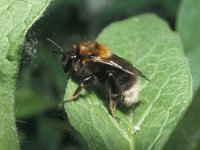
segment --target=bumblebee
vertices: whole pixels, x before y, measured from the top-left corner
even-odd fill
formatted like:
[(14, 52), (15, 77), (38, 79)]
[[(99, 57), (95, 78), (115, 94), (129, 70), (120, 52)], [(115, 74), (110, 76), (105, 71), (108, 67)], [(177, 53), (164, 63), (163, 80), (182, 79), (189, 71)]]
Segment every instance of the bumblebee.
[(82, 89), (87, 87), (91, 85), (95, 86), (99, 86), (105, 89), (105, 93), (108, 94), (109, 100), (109, 109), (111, 114), (114, 118), (118, 119), (115, 113), (115, 108), (118, 103), (122, 103), (128, 107), (138, 102), (138, 95), (139, 91), (138, 76), (143, 78), (149, 80), (141, 71), (136, 68), (130, 63), (124, 59), (114, 54), (112, 54), (108, 47), (95, 41), (86, 41), (88, 42), (83, 42), (73, 45), (70, 51), (63, 52), (62, 48), (60, 52), (54, 51), (54, 52), (62, 54), (62, 65), (65, 72), (70, 72), (72, 79), (75, 78), (78, 85), (77, 89), (74, 92), (71, 98), (68, 100), (63, 101), (63, 103), (69, 102), (75, 100), (80, 94)]

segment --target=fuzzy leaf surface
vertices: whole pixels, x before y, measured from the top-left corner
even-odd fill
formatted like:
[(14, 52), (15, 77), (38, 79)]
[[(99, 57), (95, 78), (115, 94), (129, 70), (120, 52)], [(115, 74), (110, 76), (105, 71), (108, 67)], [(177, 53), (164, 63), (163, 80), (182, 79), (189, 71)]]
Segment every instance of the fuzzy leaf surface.
[(0, 119), (0, 149), (5, 149), (14, 150), (19, 149), (19, 145), (15, 123), (14, 97), (14, 93), (16, 84), (16, 76), (17, 74), (21, 51), (20, 48), (23, 41), (26, 33), (35, 20), (39, 18), (47, 6), (50, 0), (33, 0), (35, 1), (27, 0), (0, 0), (0, 42)]

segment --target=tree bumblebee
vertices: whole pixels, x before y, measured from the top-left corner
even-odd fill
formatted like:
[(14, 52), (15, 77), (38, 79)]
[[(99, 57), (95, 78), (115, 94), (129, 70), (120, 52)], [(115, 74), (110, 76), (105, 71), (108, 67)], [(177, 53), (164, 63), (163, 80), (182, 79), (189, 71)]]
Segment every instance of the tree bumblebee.
[(47, 39), (61, 49), (58, 51), (53, 51), (53, 52), (62, 54), (62, 65), (65, 72), (71, 72), (71, 78), (76, 77), (78, 85), (77, 89), (74, 92), (72, 96), (69, 100), (64, 100), (62, 104), (75, 100), (79, 96), (82, 89), (90, 85), (100, 85), (105, 91), (109, 96), (109, 109), (111, 114), (114, 118), (118, 119), (115, 114), (115, 110), (117, 103), (121, 103), (126, 105), (127, 107), (135, 104), (138, 100), (139, 86), (137, 77), (139, 76), (149, 81), (149, 80), (141, 71), (136, 68), (126, 60), (116, 55), (111, 53), (107, 46), (101, 44), (95, 41), (89, 41), (83, 42), (76, 44), (68, 51), (64, 52), (56, 43), (49, 39)]

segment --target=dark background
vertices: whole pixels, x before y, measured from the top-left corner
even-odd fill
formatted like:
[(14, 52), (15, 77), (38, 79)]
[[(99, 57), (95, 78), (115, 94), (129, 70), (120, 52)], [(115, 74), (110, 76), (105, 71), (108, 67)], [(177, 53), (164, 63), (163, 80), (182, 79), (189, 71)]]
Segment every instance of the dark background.
[(66, 50), (70, 48), (72, 44), (87, 40), (95, 40), (98, 34), (104, 27), (113, 22), (144, 13), (155, 13), (167, 21), (173, 30), (175, 27), (178, 8), (180, 4), (180, 0), (142, 0), (138, 1), (134, 0), (57, 0), (52, 2), (41, 18), (34, 24), (27, 34), (24, 44), (20, 67), (20, 72), (18, 78), (16, 96), (16, 113), (17, 120), (16, 122), (22, 150), (46, 150), (73, 150), (84, 149), (80, 139), (78, 137), (68, 121), (67, 116), (64, 111), (58, 108), (58, 104), (62, 101), (67, 81), (67, 76), (63, 71), (60, 62), (60, 56), (50, 52), (53, 50), (57, 50), (57, 48), (46, 40), (47, 37), (55, 41), (64, 49)]

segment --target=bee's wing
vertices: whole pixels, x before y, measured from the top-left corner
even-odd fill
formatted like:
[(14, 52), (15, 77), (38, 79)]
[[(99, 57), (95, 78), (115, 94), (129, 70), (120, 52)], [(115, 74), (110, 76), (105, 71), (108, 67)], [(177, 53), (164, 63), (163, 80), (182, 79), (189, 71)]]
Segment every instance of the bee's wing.
[(135, 76), (139, 76), (149, 81), (150, 81), (141, 71), (136, 68), (131, 64), (127, 62), (127, 61), (120, 57), (115, 55), (111, 56), (111, 57), (107, 59), (103, 59), (100, 57), (92, 57), (92, 61), (94, 62), (98, 62), (104, 64), (117, 68), (127, 73)]

